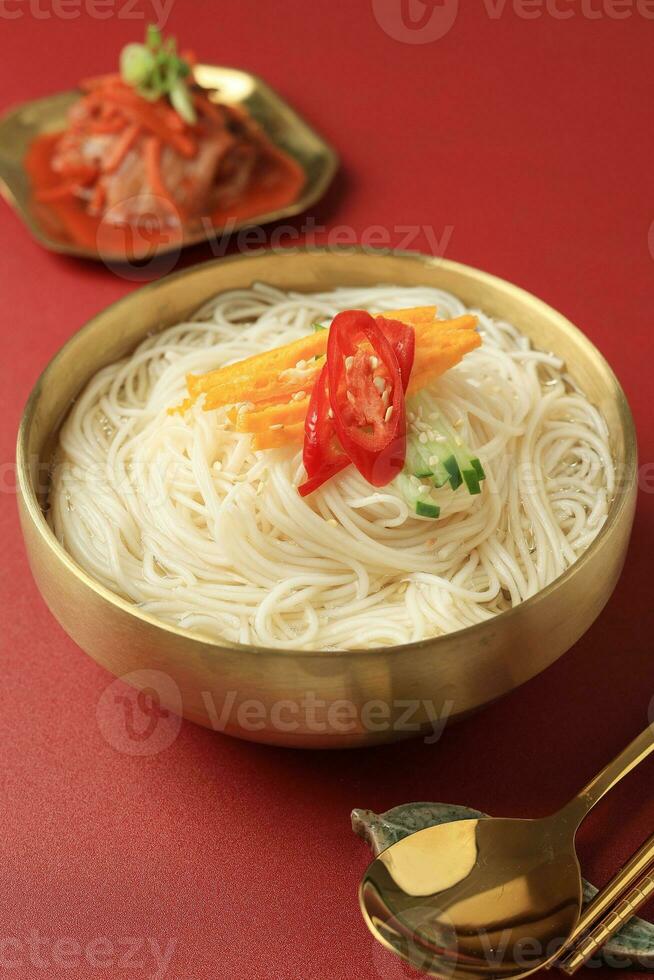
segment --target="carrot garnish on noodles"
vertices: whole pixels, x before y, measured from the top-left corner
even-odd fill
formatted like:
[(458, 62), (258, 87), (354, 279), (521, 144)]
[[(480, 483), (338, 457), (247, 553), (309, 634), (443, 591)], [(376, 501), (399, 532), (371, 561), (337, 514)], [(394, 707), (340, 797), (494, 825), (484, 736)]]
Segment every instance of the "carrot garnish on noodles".
[[(191, 400), (205, 394), (205, 408), (209, 409), (242, 402), (267, 403), (286, 400), (292, 395), (302, 390), (310, 392), (322, 366), (320, 359), (326, 354), (328, 331), (321, 330), (286, 345), (270, 350), (200, 376), (188, 375), (187, 387)], [(445, 321), (435, 320), (435, 307), (394, 311), (388, 316), (414, 326), (416, 346), (413, 374), (421, 374), (429, 370), (432, 356), (437, 358), (440, 351), (439, 338), (444, 332), (455, 334), (474, 334), (477, 321), (474, 316), (468, 315)], [(477, 346), (476, 340), (464, 339), (460, 344), (464, 354), (468, 345)], [(456, 335), (451, 341), (456, 349)]]
[(281, 426), (256, 434), (253, 439), (253, 448), (257, 450), (281, 448), (287, 445), (301, 442), (304, 436), (304, 420), (289, 426)]
[[(183, 404), (168, 411), (183, 413), (203, 394), (205, 410), (228, 406), (228, 417), (238, 432), (252, 433), (254, 449), (274, 448), (302, 441), (311, 392), (321, 372), (327, 345), (328, 330), (321, 330), (291, 343), (251, 357), (200, 376), (188, 375), (187, 382), (189, 396)], [(429, 385), (436, 378), (460, 362), (463, 357), (482, 343), (476, 330), (477, 317), (466, 315), (450, 320), (435, 320), (435, 307), (412, 310), (391, 311), (387, 317), (412, 325), (415, 333), (415, 355), (408, 392), (412, 393)]]
[[(439, 331), (437, 340), (427, 349), (423, 348), (419, 357), (417, 348), (414, 366), (407, 393), (412, 394), (430, 384), (436, 378), (457, 364), (463, 357), (482, 342), (479, 336), (474, 330), (446, 330)], [(255, 409), (241, 409), (232, 416), (237, 431), (248, 432), (259, 435), (274, 426), (283, 425), (287, 433), (278, 437), (279, 444), (285, 444), (292, 441), (292, 433), (288, 427), (302, 421), (306, 416), (309, 403), (309, 395), (305, 391), (299, 390), (286, 402)]]
[[(261, 401), (274, 397), (275, 392), (282, 393), (301, 389), (301, 382), (295, 389), (293, 379), (282, 374), (311, 370), (311, 361), (326, 355), (328, 331), (320, 330), (281, 347), (270, 350), (200, 376), (189, 375), (186, 379), (190, 398), (211, 392), (210, 407), (216, 407), (240, 401)], [(393, 318), (417, 327), (422, 324), (435, 324), (436, 307), (422, 307), (413, 309), (393, 311)], [(307, 380), (311, 385), (316, 381), (313, 377)], [(318, 366), (314, 365), (313, 373), (318, 374)], [(298, 374), (295, 380), (304, 381)]]

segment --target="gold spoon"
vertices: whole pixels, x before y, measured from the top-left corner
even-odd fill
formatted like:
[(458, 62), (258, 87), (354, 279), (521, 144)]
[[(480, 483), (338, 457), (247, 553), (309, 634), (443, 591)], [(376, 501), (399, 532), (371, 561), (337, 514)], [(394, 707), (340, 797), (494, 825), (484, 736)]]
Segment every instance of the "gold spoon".
[(498, 977), (520, 978), (554, 962), (561, 947), (569, 941), (579, 921), (582, 902), (581, 872), (574, 845), (577, 829), (595, 804), (654, 750), (654, 728), (649, 727), (564, 808), (554, 815), (540, 820), (510, 819), (468, 819), (431, 827), (415, 833), (386, 849), (369, 866), (360, 884), (359, 897), (363, 916), (372, 934), (382, 943), (421, 971), (447, 978)]

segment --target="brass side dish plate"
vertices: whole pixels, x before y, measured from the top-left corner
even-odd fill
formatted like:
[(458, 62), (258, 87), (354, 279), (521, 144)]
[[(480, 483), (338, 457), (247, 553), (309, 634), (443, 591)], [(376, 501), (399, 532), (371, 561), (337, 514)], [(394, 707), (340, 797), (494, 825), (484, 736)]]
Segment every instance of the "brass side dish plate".
[[(281, 208), (222, 226), (211, 226), (208, 221), (184, 233), (183, 247), (255, 225), (260, 225), (302, 213), (324, 194), (338, 167), (338, 155), (279, 95), (257, 76), (237, 69), (201, 64), (193, 69), (197, 82), (223, 102), (243, 107), (275, 145), (297, 161), (306, 176), (304, 186), (296, 200)], [(0, 118), (0, 192), (22, 219), (35, 239), (50, 250), (97, 260), (106, 257), (97, 250), (75, 243), (49, 224), (33, 205), (29, 178), (24, 166), (24, 159), (30, 145), (36, 137), (64, 129), (69, 108), (81, 95), (74, 90), (59, 93), (18, 106)], [(181, 243), (176, 242), (170, 247), (179, 248)], [(163, 245), (157, 252), (168, 250)]]

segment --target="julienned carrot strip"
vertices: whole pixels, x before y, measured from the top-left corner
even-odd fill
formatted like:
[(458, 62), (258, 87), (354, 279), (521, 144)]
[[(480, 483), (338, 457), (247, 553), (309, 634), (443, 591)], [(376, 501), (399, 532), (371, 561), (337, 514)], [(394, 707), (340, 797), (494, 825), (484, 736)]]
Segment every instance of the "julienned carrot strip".
[(285, 426), (304, 421), (309, 405), (309, 395), (299, 399), (293, 399), (282, 404), (269, 406), (263, 409), (255, 411), (237, 411), (234, 421), (237, 431), (256, 433), (268, 430), (271, 426), (281, 424)]
[(262, 379), (263, 383), (254, 387), (244, 387), (243, 381), (231, 382), (213, 387), (205, 394), (204, 407), (208, 410), (222, 406), (244, 402), (251, 402), (261, 407), (287, 401), (294, 394), (303, 389), (310, 391), (315, 383), (320, 372), (321, 361), (315, 367), (310, 373), (303, 373), (301, 377), (293, 376), (280, 380), (280, 376)]
[(188, 375), (186, 380), (190, 396), (198, 395), (224, 383), (250, 383), (254, 388), (254, 380), (295, 368), (298, 362), (305, 361), (325, 353), (327, 340), (326, 331), (319, 331), (282, 346), (266, 351), (200, 376)]
[(304, 434), (304, 421), (277, 429), (268, 429), (267, 431), (255, 434), (252, 445), (255, 450), (260, 450), (276, 448), (280, 448), (290, 444), (302, 442)]
[(421, 323), (427, 323), (432, 324), (436, 318), (437, 306), (428, 306), (426, 307), (417, 307), (372, 314), (375, 316), (379, 316), (415, 326)]
[(422, 388), (426, 387), (438, 377), (460, 362), (465, 355), (481, 345), (481, 338), (476, 331), (459, 331), (446, 331), (441, 336), (439, 345), (432, 347), (430, 351), (420, 358), (416, 355), (414, 366), (410, 379), (408, 389), (408, 394), (412, 394)]
[(456, 318), (445, 320), (437, 320), (430, 322), (421, 322), (415, 325), (416, 341), (416, 347), (419, 342), (425, 343), (438, 332), (444, 331), (457, 330), (462, 331), (475, 330), (478, 322), (476, 316), (470, 314), (466, 314)]
[(131, 123), (124, 131), (114, 145), (104, 164), (104, 173), (112, 173), (118, 169), (124, 158), (140, 134), (140, 126), (136, 123)]

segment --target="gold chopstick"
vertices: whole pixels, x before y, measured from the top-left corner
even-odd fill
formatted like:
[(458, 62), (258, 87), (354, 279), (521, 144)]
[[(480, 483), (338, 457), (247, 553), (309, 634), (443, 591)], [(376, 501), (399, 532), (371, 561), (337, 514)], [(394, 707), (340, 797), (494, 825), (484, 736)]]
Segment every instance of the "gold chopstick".
[[(631, 903), (639, 897), (638, 883), (649, 870), (654, 861), (654, 834), (639, 849), (625, 865), (582, 912), (576, 927), (562, 951), (566, 956), (558, 961), (558, 965), (567, 972), (574, 972), (598, 949), (635, 914), (636, 908), (628, 915), (623, 903)], [(615, 921), (614, 914), (619, 910), (627, 917), (620, 920), (615, 929), (605, 936), (603, 940), (593, 947), (583, 961), (569, 971), (568, 967), (576, 958), (577, 949), (585, 947), (590, 936), (605, 925), (605, 919), (610, 918), (612, 925)], [(636, 906), (641, 907), (645, 899)]]
[(564, 960), (559, 961), (558, 965), (567, 975), (573, 975), (579, 969), (619, 931), (654, 894), (654, 871), (647, 875), (621, 900), (617, 906), (608, 913)]

